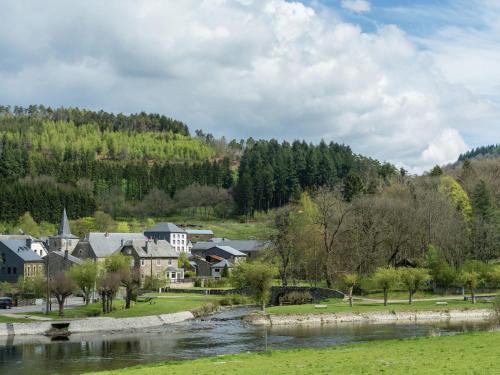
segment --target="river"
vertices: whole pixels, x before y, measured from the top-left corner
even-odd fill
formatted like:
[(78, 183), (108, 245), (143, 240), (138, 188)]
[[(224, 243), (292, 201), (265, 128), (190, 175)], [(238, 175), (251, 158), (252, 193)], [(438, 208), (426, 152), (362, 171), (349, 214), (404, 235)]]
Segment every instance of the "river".
[(486, 322), (415, 324), (351, 324), (312, 326), (280, 327), (263, 327), (244, 324), (239, 318), (246, 313), (247, 309), (237, 309), (216, 314), (212, 317), (190, 321), (142, 332), (72, 335), (68, 342), (52, 341), (48, 338), (39, 336), (22, 336), (0, 337), (0, 374), (4, 375), (17, 374), (76, 374), (93, 371), (113, 369), (167, 360), (191, 359), (199, 357), (241, 352), (310, 347), (325, 347), (350, 343), (384, 339), (437, 335), (446, 335), (467, 331), (486, 330), (492, 328), (491, 323)]

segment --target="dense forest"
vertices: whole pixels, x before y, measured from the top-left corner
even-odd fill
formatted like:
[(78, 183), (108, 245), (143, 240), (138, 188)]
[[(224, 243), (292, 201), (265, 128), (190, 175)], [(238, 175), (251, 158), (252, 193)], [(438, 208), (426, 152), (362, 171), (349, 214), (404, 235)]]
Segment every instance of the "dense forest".
[(300, 195), (301, 191), (310, 191), (324, 185), (341, 187), (347, 201), (358, 192), (370, 192), (390, 176), (398, 173), (393, 166), (354, 154), (348, 146), (332, 143), (315, 145), (299, 142), (255, 141), (251, 139), (226, 141), (224, 137), (218, 139), (197, 129), (192, 137), (187, 126), (181, 122), (156, 114), (117, 115), (74, 108), (53, 109), (42, 106), (16, 107), (0, 106), (0, 221), (14, 221), (27, 211), (38, 221), (56, 221), (63, 205), (67, 207), (70, 217), (77, 218), (90, 215), (96, 210), (101, 210), (115, 217), (164, 216), (179, 211), (200, 208), (217, 215), (251, 215), (255, 212), (282, 206)]
[(464, 160), (482, 156), (487, 157), (496, 156), (500, 156), (500, 144), (495, 144), (497, 145), (491, 145), (479, 147), (473, 149), (468, 151), (465, 153), (460, 155), (458, 160), (460, 161), (464, 161)]

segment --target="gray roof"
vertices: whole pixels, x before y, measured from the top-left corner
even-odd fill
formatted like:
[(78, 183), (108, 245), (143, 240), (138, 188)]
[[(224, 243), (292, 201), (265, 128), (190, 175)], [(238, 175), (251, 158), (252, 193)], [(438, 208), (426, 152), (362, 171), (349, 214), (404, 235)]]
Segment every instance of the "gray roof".
[(112, 233), (90, 232), (87, 237), (89, 244), (97, 258), (107, 257), (111, 255), (119, 249), (126, 241), (130, 241), (136, 239), (141, 239), (145, 240), (147, 238), (141, 233)]
[(213, 238), (211, 241), (202, 241), (198, 242), (193, 245), (193, 251), (200, 250), (207, 250), (215, 246), (229, 246), (241, 252), (252, 252), (259, 251), (265, 248), (270, 246), (270, 241), (256, 240), (238, 240), (220, 239), (216, 242)]
[(169, 242), (163, 240), (153, 241), (149, 240), (145, 239), (134, 239), (126, 242), (123, 246), (132, 246), (140, 257), (146, 258), (150, 257), (155, 258), (178, 258), (179, 254), (173, 249)]
[(150, 232), (156, 232), (177, 233), (185, 233), (187, 232), (183, 229), (172, 223), (168, 223), (162, 222), (164, 223), (158, 223), (151, 228), (146, 230), (145, 229), (145, 233)]
[(169, 266), (166, 268), (166, 272), (181, 272), (182, 270), (182, 268), (172, 267), (174, 266)]
[(233, 267), (231, 263), (226, 259), (225, 259), (221, 261), (212, 265), (211, 264), (211, 268), (223, 268), (227, 265), (228, 269), (229, 268)]
[[(83, 264), (84, 261), (81, 259), (74, 256), (70, 254), (68, 254), (68, 260), (72, 262), (73, 263), (79, 264)], [(50, 255), (46, 255), (44, 258), (47, 256), (54, 254), (58, 256), (65, 257), (65, 251), (53, 251), (48, 254)]]
[(213, 235), (213, 231), (212, 230), (196, 229), (187, 229), (185, 230), (187, 234), (198, 235)]
[(70, 228), (69, 221), (67, 216), (66, 209), (64, 208), (62, 217), (57, 236), (53, 237), (60, 238), (78, 238), (78, 237), (72, 234)]
[[(229, 246), (218, 245), (216, 246), (212, 246), (212, 248), (217, 248), (222, 250), (234, 256), (247, 256), (244, 253)], [(209, 250), (208, 248), (207, 250)]]
[(20, 257), (24, 261), (29, 262), (34, 261), (38, 261), (42, 262), (43, 261), (41, 257), (28, 247), (26, 247), (26, 242), (23, 240), (0, 240), (0, 243), (4, 245), (4, 247), (11, 251), (16, 255)]
[(0, 240), (22, 240), (27, 241), (25, 240), (30, 239), (34, 242), (42, 242), (42, 240), (34, 237), (30, 235), (22, 234), (1, 234), (0, 236)]

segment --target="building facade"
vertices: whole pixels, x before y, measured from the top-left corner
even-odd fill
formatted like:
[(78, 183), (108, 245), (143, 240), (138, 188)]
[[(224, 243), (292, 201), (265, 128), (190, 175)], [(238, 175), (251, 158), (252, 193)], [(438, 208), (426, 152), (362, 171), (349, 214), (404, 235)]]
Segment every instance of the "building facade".
[(183, 229), (172, 223), (159, 223), (154, 226), (148, 230), (144, 231), (144, 236), (150, 239), (163, 240), (169, 242), (173, 249), (178, 253), (183, 252), (189, 252), (188, 247), (188, 243), (187, 232)]
[(32, 278), (45, 275), (45, 267), (43, 259), (30, 248), (26, 241), (20, 240), (0, 240), (0, 282), (6, 281), (11, 283), (15, 283), (19, 277)]

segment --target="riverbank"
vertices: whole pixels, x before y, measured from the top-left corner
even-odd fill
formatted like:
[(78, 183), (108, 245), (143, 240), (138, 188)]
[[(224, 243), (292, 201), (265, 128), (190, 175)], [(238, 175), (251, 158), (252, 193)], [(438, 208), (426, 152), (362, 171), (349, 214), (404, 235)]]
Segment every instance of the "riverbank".
[(168, 374), (172, 375), (191, 374), (201, 375), (219, 373), (255, 374), (264, 373), (268, 375), (281, 374), (355, 373), (424, 374), (489, 374), (496, 373), (500, 367), (500, 358), (497, 351), (500, 346), (500, 332), (489, 332), (487, 333), (459, 334), (453, 336), (431, 337), (412, 339), (379, 341), (320, 349), (299, 349), (247, 354), (227, 355), (190, 361), (175, 362), (135, 367), (107, 372), (93, 373), (103, 375), (157, 375)]
[(455, 320), (455, 321), (487, 320), (493, 318), (493, 311), (489, 309), (471, 309), (469, 310), (423, 311), (362, 312), (342, 313), (321, 313), (295, 314), (252, 314), (245, 317), (244, 321), (250, 324), (273, 326), (300, 325), (335, 324), (348, 323), (424, 323)]
[[(67, 320), (69, 323), (68, 331), (71, 333), (110, 332), (140, 330), (149, 328), (160, 327), (164, 325), (177, 323), (194, 318), (196, 316), (190, 311), (140, 317), (124, 318), (100, 317), (83, 319)], [(0, 336), (21, 335), (43, 335), (52, 328), (51, 324), (55, 321), (46, 321), (34, 323), (0, 323)]]

